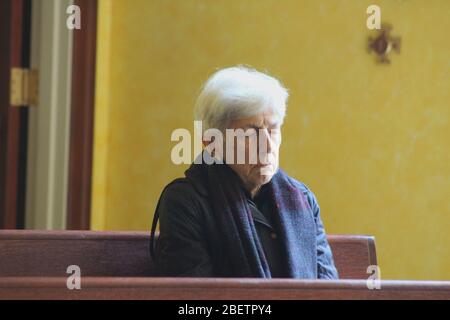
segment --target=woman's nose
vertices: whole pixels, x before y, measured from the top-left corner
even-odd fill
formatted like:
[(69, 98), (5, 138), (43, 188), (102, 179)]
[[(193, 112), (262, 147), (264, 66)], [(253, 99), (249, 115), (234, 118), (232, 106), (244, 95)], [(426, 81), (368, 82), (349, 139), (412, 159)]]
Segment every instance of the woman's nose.
[(271, 160), (270, 156), (274, 148), (274, 142), (273, 142), (269, 133), (267, 129), (261, 129), (260, 131), (258, 145), (258, 149), (259, 163), (263, 164), (263, 165), (272, 163), (271, 162)]
[(274, 143), (271, 138), (271, 136), (268, 130), (269, 129), (261, 129), (261, 132), (259, 136), (261, 140), (261, 145), (259, 146), (264, 146), (263, 150), (266, 153), (270, 154), (272, 151), (274, 147), (273, 143)]

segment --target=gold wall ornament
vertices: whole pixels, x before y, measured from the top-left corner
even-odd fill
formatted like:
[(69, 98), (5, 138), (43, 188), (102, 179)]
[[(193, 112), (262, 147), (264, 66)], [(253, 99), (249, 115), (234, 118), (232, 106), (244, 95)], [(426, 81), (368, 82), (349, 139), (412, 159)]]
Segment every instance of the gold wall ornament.
[(369, 53), (373, 51), (377, 56), (377, 62), (380, 63), (389, 64), (390, 62), (389, 56), (390, 52), (394, 51), (400, 54), (401, 41), (401, 37), (394, 37), (390, 35), (391, 29), (392, 31), (392, 26), (388, 24), (383, 24), (379, 30), (377, 30), (379, 33), (375, 38), (369, 37), (368, 42), (368, 49)]

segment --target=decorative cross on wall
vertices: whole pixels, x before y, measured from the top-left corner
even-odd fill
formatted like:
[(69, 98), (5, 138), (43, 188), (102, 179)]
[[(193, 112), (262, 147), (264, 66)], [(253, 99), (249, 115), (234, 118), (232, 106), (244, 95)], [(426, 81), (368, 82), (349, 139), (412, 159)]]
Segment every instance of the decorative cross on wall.
[(390, 52), (394, 51), (400, 54), (401, 38), (399, 37), (393, 37), (389, 34), (392, 29), (392, 26), (384, 23), (378, 31), (380, 33), (375, 38), (369, 37), (368, 42), (368, 49), (369, 53), (373, 51), (377, 56), (377, 62), (380, 63), (389, 64), (390, 62), (389, 56)]

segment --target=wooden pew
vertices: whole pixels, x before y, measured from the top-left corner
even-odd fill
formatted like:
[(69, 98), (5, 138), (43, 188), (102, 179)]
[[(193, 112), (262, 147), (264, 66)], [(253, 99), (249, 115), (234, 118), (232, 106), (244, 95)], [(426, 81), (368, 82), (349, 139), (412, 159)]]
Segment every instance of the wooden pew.
[[(0, 277), (10, 276), (67, 276), (66, 270), (69, 265), (77, 265), (81, 268), (83, 276), (125, 277), (140, 277), (153, 276), (155, 270), (149, 254), (149, 232), (106, 232), (84, 231), (51, 231), (29, 230), (0, 230)], [(328, 238), (341, 279), (368, 279), (367, 266), (377, 264), (374, 238), (369, 236), (341, 235), (330, 235)]]
[[(328, 281), (321, 280), (217, 278), (163, 278), (154, 277), (154, 268), (149, 255), (149, 232), (47, 231), (0, 230), (0, 299), (173, 299), (177, 300), (190, 299), (230, 299), (234, 300), (299, 299), (450, 299), (450, 282), (414, 281), (381, 281), (381, 289), (368, 290), (366, 269), (368, 265), (377, 265), (374, 238), (367, 236), (330, 235), (329, 240), (341, 278), (350, 280)], [(81, 267), (81, 290), (68, 290), (67, 285), (67, 267), (73, 264)]]

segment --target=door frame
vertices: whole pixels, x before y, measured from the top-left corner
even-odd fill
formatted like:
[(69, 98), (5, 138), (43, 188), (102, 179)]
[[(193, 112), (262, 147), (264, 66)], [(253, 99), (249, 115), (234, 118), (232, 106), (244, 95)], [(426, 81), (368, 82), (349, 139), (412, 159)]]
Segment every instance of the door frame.
[(73, 3), (79, 6), (82, 14), (82, 29), (74, 31), (73, 47), (71, 117), (69, 176), (67, 211), (67, 229), (89, 230), (90, 229), (93, 151), (94, 127), (94, 115), (96, 63), (97, 23), (98, 0), (77, 0)]
[[(29, 144), (29, 161), (27, 183), (27, 207), (26, 226), (30, 229), (57, 229), (90, 230), (90, 216), (92, 161), (93, 117), (94, 111), (97, 0), (74, 1), (70, 0), (33, 0), (33, 67), (40, 71), (40, 99), (38, 109), (31, 110)], [(70, 30), (66, 27), (67, 7), (74, 4), (81, 8), (81, 29)]]
[(37, 106), (29, 109), (29, 131), (27, 181), (26, 217), (26, 229), (66, 229), (66, 214), (69, 152), (71, 79), (72, 43), (72, 32), (66, 28), (65, 8), (72, 4), (71, 0), (50, 1), (46, 0), (33, 0), (32, 6), (31, 51), (31, 68), (38, 70), (39, 74), (39, 98)]
[[(53, 24), (58, 28), (46, 28), (52, 35), (52, 53), (63, 57), (61, 61), (66, 61), (66, 68), (53, 67), (53, 74), (59, 74), (64, 83), (52, 91), (47, 91), (51, 87), (40, 84), (41, 96), (57, 95), (56, 102), (64, 105), (64, 111), (59, 111), (60, 116), (47, 112), (50, 122), (54, 116), (64, 123), (53, 130), (50, 138), (46, 140), (35, 136), (44, 127), (36, 130), (36, 109), (10, 107), (9, 99), (11, 67), (29, 67), (30, 59), (34, 60), (31, 51), (32, 41), (36, 41), (36, 19), (30, 19), (33, 27), (24, 24), (26, 5), (34, 7), (37, 1), (25, 0), (1, 0), (0, 5), (0, 73), (0, 229), (14, 229), (24, 227), (50, 229), (90, 229), (93, 142), (97, 17), (98, 0), (64, 0), (64, 6), (73, 3), (81, 8), (81, 30), (73, 30), (70, 39), (65, 35), (67, 28), (53, 15)], [(59, 6), (56, 14), (64, 19), (67, 15), (66, 8), (60, 5), (60, 0), (46, 1), (47, 6)], [(44, 175), (37, 176), (43, 165), (46, 170)], [(40, 207), (40, 214), (36, 210), (38, 201), (45, 204)], [(24, 124), (31, 129), (27, 133), (24, 129)], [(44, 165), (48, 159), (52, 161), (51, 165)], [(45, 108), (52, 99), (47, 99)], [(39, 70), (45, 74), (48, 70)], [(20, 210), (24, 211), (21, 217)], [(53, 143), (51, 147), (46, 146)]]

